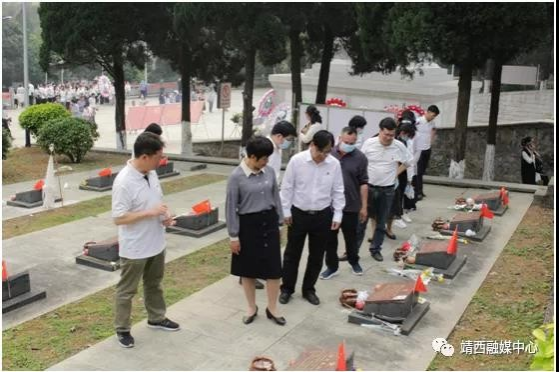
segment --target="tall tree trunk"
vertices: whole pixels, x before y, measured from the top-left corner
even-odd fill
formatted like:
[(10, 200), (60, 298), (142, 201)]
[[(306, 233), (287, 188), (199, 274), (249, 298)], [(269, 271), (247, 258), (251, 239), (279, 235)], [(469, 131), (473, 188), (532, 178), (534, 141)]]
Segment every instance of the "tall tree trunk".
[(455, 147), (454, 158), (451, 162), (451, 165), (449, 173), (449, 178), (463, 178), (465, 171), (465, 158), (467, 134), (467, 130), (472, 78), (472, 66), (468, 64), (460, 66), (459, 84), (458, 82), (459, 89), (458, 93), (456, 117), (455, 130)]
[(253, 114), (252, 116), (253, 108), (252, 104), (253, 102), (254, 76), (255, 71), (256, 49), (253, 48), (247, 51), (245, 66), (245, 72), (246, 74), (243, 95), (243, 123), (241, 145), (244, 149), (246, 143), (253, 133)]
[(116, 138), (117, 136), (116, 145), (116, 149), (126, 149), (126, 139), (125, 116), (125, 91), (124, 86), (125, 82), (123, 60), (119, 57), (115, 57), (114, 60), (113, 73), (115, 93), (115, 120)]
[(180, 67), (182, 92), (181, 105), (181, 154), (189, 156), (193, 154), (192, 134), (191, 125), (190, 96), (190, 88), (191, 66), (190, 55), (185, 47), (181, 47), (181, 56), (180, 58), (181, 62)]
[(497, 130), (497, 125), (499, 109), (499, 105), (501, 86), (501, 78), (503, 62), (496, 60), (494, 63), (492, 75), (491, 90), (491, 99), (489, 121), (487, 135), (487, 142), (486, 153), (484, 163), (484, 170), (482, 179), (485, 181), (493, 181), (495, 172), (494, 168), (495, 150)]
[(321, 65), (317, 90), (316, 101), (314, 101), (318, 104), (324, 104), (326, 100), (330, 67), (330, 64), (333, 57), (334, 37), (330, 27), (326, 25), (324, 31), (323, 48), (321, 61)]
[(295, 101), (292, 110), (292, 122), (295, 126), (297, 122), (297, 104), (302, 102), (302, 93), (301, 70), (301, 65), (302, 47), (300, 37), (300, 30), (292, 26), (289, 33), (290, 39), (291, 67), (292, 96), (294, 94)]

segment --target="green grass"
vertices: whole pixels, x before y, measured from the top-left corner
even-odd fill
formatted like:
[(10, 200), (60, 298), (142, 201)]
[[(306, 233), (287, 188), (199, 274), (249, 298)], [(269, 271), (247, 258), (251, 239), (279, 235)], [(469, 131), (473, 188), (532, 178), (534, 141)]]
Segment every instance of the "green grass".
[(489, 275), (474, 296), (448, 340), (457, 350), (451, 359), (437, 354), (427, 370), (528, 370), (533, 356), (527, 353), (508, 355), (469, 355), (460, 353), (460, 345), (462, 341), (488, 340), (500, 340), (521, 341), (527, 344), (534, 339), (530, 332), (543, 324), (544, 313), (550, 299), (549, 295), (554, 276), (553, 219), (553, 211), (532, 206), (527, 213), (494, 265)]
[[(37, 146), (12, 149), (9, 153), (7, 159), (2, 161), (2, 181), (4, 185), (27, 181), (39, 180), (45, 177), (49, 156), (41, 149)], [(87, 171), (111, 167), (124, 165), (130, 157), (129, 155), (115, 154), (109, 154), (94, 152), (89, 152), (85, 157), (81, 163), (76, 164), (72, 163), (64, 156), (56, 156), (55, 160), (59, 166), (70, 166), (73, 171), (61, 173), (64, 174)]]
[[(51, 210), (44, 211), (31, 215), (24, 216), (2, 221), (3, 236), (3, 240), (56, 226), (62, 224), (78, 220), (83, 218), (95, 216), (110, 211), (111, 207), (111, 196), (109, 195), (84, 201), (74, 204)], [(199, 174), (161, 183), (164, 194), (170, 194), (188, 190), (198, 187), (225, 180), (226, 176), (211, 174)]]
[[(3, 332), (2, 342), (3, 352), (3, 368), (9, 370), (40, 370), (45, 369), (61, 361), (114, 334), (113, 323), (113, 306), (115, 287), (112, 286), (71, 304), (65, 305), (55, 310)], [(230, 263), (230, 255), (228, 238), (191, 254), (177, 259), (167, 264), (165, 277), (163, 281), (164, 295), (168, 306), (229, 275)], [(136, 295), (133, 301), (132, 323), (137, 323), (147, 316), (140, 295)], [(137, 293), (142, 294), (141, 286)]]
[[(114, 335), (113, 322), (113, 306), (115, 286), (112, 286), (77, 301), (60, 307), (43, 315), (2, 332), (2, 365), (4, 370), (44, 370), (97, 343)], [(192, 253), (174, 260), (166, 264), (163, 282), (164, 295), (167, 307), (229, 275), (230, 267), (230, 258), (229, 239), (225, 239)], [(133, 300), (132, 325), (148, 317), (141, 298), (142, 286)], [(282, 239), (285, 240), (287, 229), (282, 229)], [(243, 292), (239, 288), (239, 295)]]

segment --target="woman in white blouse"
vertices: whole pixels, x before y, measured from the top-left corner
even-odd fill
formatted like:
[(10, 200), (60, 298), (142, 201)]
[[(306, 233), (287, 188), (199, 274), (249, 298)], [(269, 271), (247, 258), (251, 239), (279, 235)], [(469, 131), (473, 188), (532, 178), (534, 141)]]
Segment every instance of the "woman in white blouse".
[(323, 129), (322, 123), (322, 119), (319, 110), (313, 105), (309, 105), (306, 110), (306, 115), (308, 122), (300, 131), (300, 139), (303, 144), (303, 150), (307, 148), (310, 142), (312, 141), (314, 134)]

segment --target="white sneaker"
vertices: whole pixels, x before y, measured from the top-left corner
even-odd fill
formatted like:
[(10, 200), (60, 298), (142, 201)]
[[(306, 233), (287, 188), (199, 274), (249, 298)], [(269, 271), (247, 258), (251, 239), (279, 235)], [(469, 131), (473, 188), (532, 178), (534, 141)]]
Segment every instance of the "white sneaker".
[(404, 213), (403, 217), (402, 215), (402, 220), (406, 222), (407, 223), (411, 223), (412, 221), (412, 220), (408, 215), (407, 213)]
[(401, 220), (403, 219), (397, 219), (399, 220), (394, 220), (393, 224), (397, 227), (402, 228), (402, 229), (407, 227), (406, 223), (403, 221)]

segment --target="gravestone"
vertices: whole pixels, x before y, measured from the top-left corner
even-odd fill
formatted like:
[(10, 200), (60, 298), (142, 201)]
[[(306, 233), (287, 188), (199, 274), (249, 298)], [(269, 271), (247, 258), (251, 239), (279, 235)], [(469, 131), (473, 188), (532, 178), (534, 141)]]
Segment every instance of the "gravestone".
[(80, 189), (85, 190), (102, 192), (107, 191), (112, 189), (113, 183), (118, 173), (119, 172), (111, 174), (110, 176), (102, 176), (92, 177), (85, 180), (79, 187)]
[(219, 220), (219, 209), (216, 207), (209, 212), (196, 215), (184, 215), (175, 217), (176, 225), (167, 227), (166, 232), (193, 237), (201, 237), (226, 227), (226, 223)]
[(107, 240), (96, 242), (88, 242), (84, 244), (82, 255), (76, 257), (76, 263), (95, 268), (107, 271), (117, 271), (120, 267), (119, 249), (118, 236)]
[(419, 294), (414, 291), (415, 286), (415, 282), (401, 282), (397, 283), (384, 283), (376, 286), (365, 302), (363, 311), (355, 310), (351, 312), (348, 318), (348, 322), (358, 324), (368, 324), (386, 326), (391, 329), (395, 330), (399, 327), (401, 334), (408, 335), (418, 323), (428, 310), (430, 305), (428, 301), (419, 302)]
[[(453, 217), (449, 224), (449, 228), (440, 230), (441, 235), (452, 235), (457, 227), (457, 235), (464, 238), (475, 241), (483, 241), (490, 231), (492, 226), (488, 225), (484, 225), (484, 219), (481, 215), (481, 211), (474, 211), (470, 212), (459, 212)], [(469, 236), (465, 234), (468, 229), (476, 233), (474, 236)]]
[(174, 162), (168, 162), (167, 164), (158, 166), (158, 168), (156, 168), (156, 172), (159, 178), (160, 179), (161, 179), (174, 176), (181, 174), (179, 172), (174, 170)]
[[(456, 255), (447, 253), (448, 246), (449, 242), (447, 241), (428, 240), (428, 241), (421, 242), (419, 249), (415, 257), (415, 264), (409, 266), (419, 269), (424, 269), (433, 266), (435, 274), (443, 274), (444, 277), (448, 279), (453, 279), (458, 273), (467, 261), (467, 256), (459, 254)], [(459, 252), (462, 250), (458, 249), (456, 250)]]
[[(8, 200), (6, 205), (28, 208), (34, 208), (43, 205), (43, 197), (42, 190), (29, 190), (31, 191), (26, 191), (18, 193), (17, 192), (15, 196), (15, 200)], [(59, 198), (55, 199), (55, 202), (59, 202), (63, 199), (59, 197)]]
[(492, 192), (478, 195), (473, 198), (476, 204), (486, 203), (488, 207), (494, 214), (498, 216), (502, 216), (506, 211), (508, 209), (508, 205), (504, 205), (502, 202), (501, 195), (500, 191), (496, 191)]
[(5, 280), (2, 281), (2, 313), (6, 313), (41, 299), (46, 298), (46, 292), (44, 291), (31, 290), (30, 276), (28, 272), (23, 272), (9, 277)]

